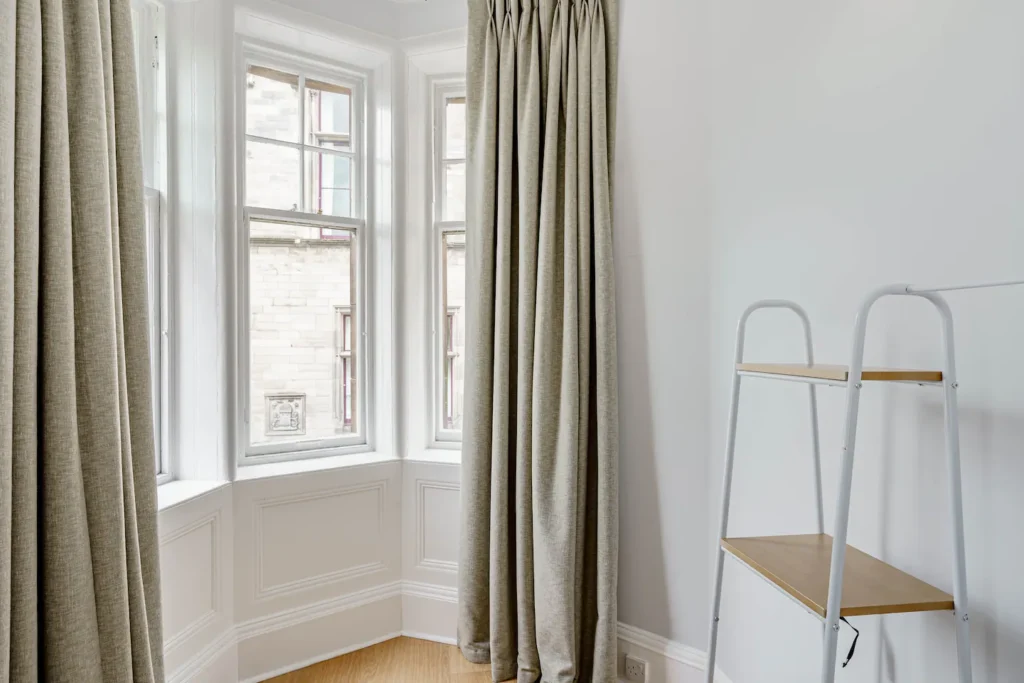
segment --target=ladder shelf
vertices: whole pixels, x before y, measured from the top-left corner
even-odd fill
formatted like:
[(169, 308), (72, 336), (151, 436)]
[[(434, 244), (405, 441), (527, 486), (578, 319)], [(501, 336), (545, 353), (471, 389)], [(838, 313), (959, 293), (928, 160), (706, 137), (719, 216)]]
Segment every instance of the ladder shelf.
[[(964, 529), (960, 469), (958, 409), (952, 315), (945, 299), (934, 290), (920, 289), (905, 285), (891, 285), (874, 290), (864, 299), (854, 326), (849, 366), (815, 364), (810, 321), (805, 311), (792, 301), (764, 300), (750, 305), (741, 316), (737, 330), (723, 480), (723, 484), (706, 673), (706, 683), (714, 682), (725, 556), (730, 555), (823, 621), (821, 683), (835, 683), (839, 622), (843, 617), (931, 611), (951, 611), (955, 618), (958, 683), (972, 683)], [(947, 593), (847, 544), (858, 416), (862, 385), (866, 382), (896, 382), (941, 387), (943, 393), (946, 463), (949, 475), (949, 500), (953, 542), (952, 595)], [(729, 537), (728, 530), (741, 381), (747, 378), (763, 378), (808, 384), (811, 461), (814, 476), (817, 534), (740, 538)], [(945, 360), (941, 371), (863, 367), (868, 315), (876, 300), (888, 295), (917, 296), (930, 302), (939, 314)], [(751, 363), (744, 360), (745, 327), (751, 314), (762, 309), (787, 309), (798, 316), (803, 326), (805, 363)], [(816, 389), (819, 384), (842, 387), (846, 394), (844, 429), (832, 535), (826, 534), (823, 498)]]

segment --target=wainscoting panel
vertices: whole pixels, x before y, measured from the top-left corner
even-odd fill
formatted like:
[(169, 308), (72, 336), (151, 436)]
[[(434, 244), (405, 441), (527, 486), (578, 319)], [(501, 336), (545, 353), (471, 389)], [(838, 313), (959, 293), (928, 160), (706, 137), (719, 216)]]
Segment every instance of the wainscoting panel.
[(256, 592), (254, 597), (258, 600), (378, 572), (386, 568), (382, 555), (382, 538), (387, 479), (368, 483), (260, 500), (254, 502)]
[(455, 587), (458, 565), (458, 538), (460, 530), (460, 467), (456, 464), (416, 461), (408, 461), (403, 465), (403, 577), (410, 582)]
[(236, 481), (233, 486), (236, 525), (235, 554), (237, 564), (235, 594), (239, 622), (246, 622), (291, 609), (299, 609), (400, 579), (400, 558), (401, 462), (389, 461), (358, 466), (272, 478)]
[[(230, 487), (226, 485), (199, 497), (161, 511), (159, 517), (161, 556), (161, 582), (163, 609), (165, 664), (169, 681), (192, 680), (196, 662), (215, 659), (234, 644), (234, 625), (232, 585), (233, 556), (233, 513)], [(212, 644), (217, 644), (219, 648), (210, 649)]]

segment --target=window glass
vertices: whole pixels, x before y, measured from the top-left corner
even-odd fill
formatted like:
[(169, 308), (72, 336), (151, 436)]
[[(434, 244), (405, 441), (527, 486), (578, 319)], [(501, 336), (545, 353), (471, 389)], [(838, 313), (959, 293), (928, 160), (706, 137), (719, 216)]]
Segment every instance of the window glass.
[(252, 65), (248, 68), (246, 84), (246, 130), (247, 134), (264, 138), (295, 143), (300, 142), (299, 97), (299, 76), (261, 66)]
[(300, 154), (298, 149), (284, 146), (250, 140), (246, 143), (245, 182), (246, 202), (248, 206), (299, 211), (300, 187), (299, 164)]
[(358, 432), (357, 380), (358, 339), (355, 334), (357, 309), (356, 242), (355, 231), (252, 220), (249, 227), (249, 321), (250, 370), (249, 443), (260, 444), (326, 439)]
[(464, 221), (466, 209), (466, 162), (446, 163), (444, 167), (444, 175), (443, 220), (448, 221)]
[(352, 157), (345, 155), (326, 152), (310, 152), (306, 154), (307, 162), (306, 166), (307, 178), (306, 186), (308, 189), (307, 210), (313, 213), (346, 217), (353, 217), (352, 192)]
[(462, 430), (464, 377), (465, 373), (465, 339), (464, 335), (465, 297), (465, 261), (466, 253), (464, 232), (447, 232), (442, 235), (442, 288), (443, 298), (442, 311), (444, 315), (443, 323), (442, 414), (442, 428), (446, 430)]
[(445, 132), (445, 144), (444, 155), (446, 159), (464, 159), (466, 155), (466, 121), (465, 116), (466, 112), (465, 97), (458, 98), (447, 98), (445, 104), (445, 117), (446, 121)]
[(352, 89), (315, 80), (306, 80), (307, 100), (306, 112), (308, 134), (306, 144), (350, 151), (352, 150)]

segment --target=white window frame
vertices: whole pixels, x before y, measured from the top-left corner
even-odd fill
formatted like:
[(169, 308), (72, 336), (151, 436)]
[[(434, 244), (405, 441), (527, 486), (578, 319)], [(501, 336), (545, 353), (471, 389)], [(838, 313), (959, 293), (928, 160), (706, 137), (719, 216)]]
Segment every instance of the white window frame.
[(166, 483), (176, 478), (170, 441), (171, 363), (170, 313), (171, 309), (171, 275), (170, 246), (168, 242), (168, 142), (166, 52), (167, 35), (166, 10), (162, 3), (154, 0), (133, 0), (132, 5), (134, 40), (139, 98), (144, 185), (144, 209), (146, 221), (147, 275), (148, 308), (158, 314), (149, 318), (149, 337), (151, 361), (151, 397), (154, 414), (154, 443), (158, 484)]
[(433, 170), (432, 229), (430, 233), (431, 283), (431, 313), (432, 345), (431, 362), (432, 402), (430, 432), (433, 436), (432, 448), (461, 449), (462, 430), (444, 428), (445, 380), (447, 353), (446, 337), (448, 308), (445, 304), (445, 293), (442, 287), (442, 277), (444, 270), (442, 243), (447, 233), (466, 233), (466, 221), (444, 221), (444, 205), (446, 194), (445, 179), (445, 168), (448, 163), (466, 160), (444, 157), (444, 148), (446, 133), (446, 104), (451, 99), (466, 98), (466, 86), (464, 77), (449, 76), (430, 79), (433, 117), (431, 161)]
[[(236, 51), (236, 118), (235, 125), (238, 215), (235, 283), (237, 396), (236, 425), (237, 461), (239, 466), (366, 452), (373, 449), (373, 381), (372, 364), (368, 358), (372, 311), (371, 277), (369, 272), (367, 207), (372, 206), (372, 189), (367, 181), (369, 143), (367, 129), (369, 75), (358, 68), (317, 58), (249, 39), (238, 39)], [(356, 415), (356, 433), (325, 438), (252, 445), (250, 437), (251, 398), (250, 393), (250, 354), (249, 223), (254, 220), (347, 230), (355, 234), (356, 290), (352, 303), (356, 310), (353, 338), (356, 375), (357, 404), (363, 407)], [(246, 94), (248, 67), (253, 64), (299, 75), (300, 93), (307, 77), (352, 88), (351, 147), (353, 152), (351, 205), (356, 218), (246, 206), (246, 141), (265, 141), (246, 132)], [(297, 144), (269, 139), (272, 143), (300, 150), (300, 198), (305, 201), (305, 150), (321, 151), (301, 140)], [(305, 98), (300, 96), (300, 131), (305, 124)]]

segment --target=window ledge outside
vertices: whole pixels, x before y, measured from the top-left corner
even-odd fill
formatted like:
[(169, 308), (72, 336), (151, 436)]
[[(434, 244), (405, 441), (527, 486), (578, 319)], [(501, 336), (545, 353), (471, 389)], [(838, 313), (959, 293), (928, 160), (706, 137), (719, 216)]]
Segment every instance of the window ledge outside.
[(394, 455), (371, 452), (357, 453), (267, 463), (244, 465), (240, 465), (237, 469), (236, 481), (246, 481), (342, 469), (372, 465), (401, 460)]
[(406, 457), (406, 461), (438, 464), (457, 465), (461, 465), (462, 454), (461, 449), (447, 449), (434, 448), (413, 453)]
[(195, 499), (221, 488), (228, 486), (231, 482), (223, 481), (193, 480), (174, 480), (157, 486), (158, 500), (158, 511), (162, 512), (173, 507)]

